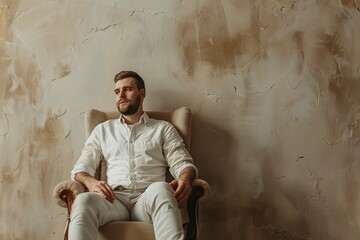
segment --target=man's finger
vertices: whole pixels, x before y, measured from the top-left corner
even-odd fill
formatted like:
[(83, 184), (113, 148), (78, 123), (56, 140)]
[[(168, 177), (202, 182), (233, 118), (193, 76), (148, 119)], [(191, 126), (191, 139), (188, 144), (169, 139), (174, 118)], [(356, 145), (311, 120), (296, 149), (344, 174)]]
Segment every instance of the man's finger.
[(179, 184), (177, 187), (177, 188), (174, 194), (177, 199), (182, 192), (183, 192), (184, 188), (184, 184)]
[(187, 198), (187, 197), (189, 194), (189, 189), (185, 186), (183, 190), (183, 192), (182, 190), (180, 194), (179, 192), (178, 199), (182, 200), (181, 199)]
[(105, 196), (105, 198), (111, 202), (113, 202), (115, 200), (115, 196), (114, 192), (111, 187), (107, 184), (105, 182), (104, 187), (104, 191), (103, 189)]
[(174, 191), (176, 190), (178, 185), (178, 181), (176, 180), (174, 180), (169, 183), (169, 184)]
[(105, 186), (108, 192), (112, 198), (115, 198), (115, 194), (112, 188), (106, 183), (106, 185)]
[(98, 186), (97, 187), (98, 190), (96, 191), (98, 192), (106, 199), (111, 202), (113, 202), (115, 199), (115, 195), (113, 191), (109, 185), (105, 182), (99, 182)]

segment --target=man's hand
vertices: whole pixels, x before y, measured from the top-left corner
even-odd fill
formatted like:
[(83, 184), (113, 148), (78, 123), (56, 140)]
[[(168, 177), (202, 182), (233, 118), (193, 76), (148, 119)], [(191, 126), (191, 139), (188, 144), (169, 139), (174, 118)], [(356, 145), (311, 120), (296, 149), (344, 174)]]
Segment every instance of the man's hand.
[(174, 189), (174, 195), (180, 205), (182, 205), (186, 204), (192, 189), (192, 181), (194, 180), (195, 176), (195, 172), (193, 168), (187, 168), (182, 171), (182, 172), (179, 178), (174, 180), (170, 182), (170, 186)]
[(80, 172), (76, 174), (75, 179), (83, 184), (87, 187), (90, 192), (94, 192), (98, 193), (110, 202), (114, 202), (115, 198), (115, 194), (112, 188), (108, 185), (106, 181), (100, 181), (94, 178), (88, 174), (84, 172)]

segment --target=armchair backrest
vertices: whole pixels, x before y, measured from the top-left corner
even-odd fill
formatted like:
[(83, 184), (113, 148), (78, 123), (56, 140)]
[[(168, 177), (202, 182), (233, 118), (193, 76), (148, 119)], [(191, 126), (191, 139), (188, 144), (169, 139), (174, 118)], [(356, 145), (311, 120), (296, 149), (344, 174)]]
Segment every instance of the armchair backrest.
[[(181, 107), (171, 111), (146, 111), (150, 118), (167, 121), (173, 124), (183, 139), (185, 145), (188, 151), (190, 150), (191, 124), (191, 112), (189, 108), (185, 107)], [(86, 138), (88, 138), (93, 130), (97, 125), (110, 119), (114, 119), (119, 118), (120, 114), (119, 112), (105, 112), (94, 109), (89, 109), (85, 114), (85, 124)], [(102, 180), (106, 180), (106, 166), (103, 160), (95, 176), (95, 177)]]

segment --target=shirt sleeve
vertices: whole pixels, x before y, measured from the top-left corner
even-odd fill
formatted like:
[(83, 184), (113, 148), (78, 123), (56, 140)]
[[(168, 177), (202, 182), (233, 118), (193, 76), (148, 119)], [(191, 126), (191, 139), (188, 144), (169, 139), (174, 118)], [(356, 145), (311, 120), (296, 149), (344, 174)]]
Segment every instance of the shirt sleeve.
[(190, 155), (186, 148), (182, 138), (181, 137), (173, 125), (169, 124), (166, 127), (164, 135), (164, 140), (163, 149), (165, 158), (167, 161), (170, 168), (169, 170), (172, 175), (175, 179), (179, 178), (180, 174), (184, 169), (189, 167), (194, 169), (197, 177), (198, 175), (198, 171), (194, 163), (193, 159)]
[(92, 176), (94, 176), (97, 169), (100, 163), (100, 159), (102, 154), (101, 147), (101, 143), (100, 139), (101, 133), (101, 125), (97, 125), (85, 143), (85, 145), (77, 162), (74, 166), (73, 170), (71, 172), (71, 179), (75, 181), (75, 175), (80, 172), (85, 172)]

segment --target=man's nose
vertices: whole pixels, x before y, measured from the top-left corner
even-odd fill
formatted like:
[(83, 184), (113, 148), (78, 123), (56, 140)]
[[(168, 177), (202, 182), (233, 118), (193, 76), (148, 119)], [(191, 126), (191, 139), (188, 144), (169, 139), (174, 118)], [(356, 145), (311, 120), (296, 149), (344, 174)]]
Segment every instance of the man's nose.
[(119, 94), (120, 98), (124, 98), (125, 96), (125, 91), (121, 90)]
[(125, 95), (121, 90), (119, 93), (118, 91), (118, 94), (116, 96), (117, 101), (119, 101), (125, 98), (124, 94)]

